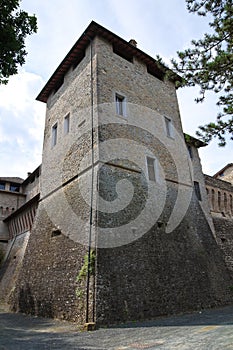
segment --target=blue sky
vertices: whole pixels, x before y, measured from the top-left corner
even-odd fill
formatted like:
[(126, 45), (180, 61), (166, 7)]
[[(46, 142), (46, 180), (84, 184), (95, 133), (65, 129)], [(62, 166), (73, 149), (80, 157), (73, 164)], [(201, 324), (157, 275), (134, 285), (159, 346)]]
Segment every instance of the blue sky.
[[(19, 74), (11, 78), (7, 86), (0, 86), (0, 176), (20, 176), (25, 178), (28, 172), (33, 171), (41, 162), (45, 108), (43, 103), (35, 101), (36, 96), (64, 57), (90, 22), (94, 20), (126, 40), (133, 38), (137, 41), (139, 48), (154, 57), (158, 54), (168, 63), (171, 58), (176, 56), (176, 51), (187, 47), (192, 39), (198, 39), (208, 28), (207, 20), (187, 12), (184, 0), (133, 0), (49, 0), (22, 0), (21, 7), (31, 14), (35, 13), (38, 19), (38, 32), (27, 39), (27, 48), (28, 54), (25, 65), (19, 70)], [(194, 99), (198, 93), (198, 89), (194, 88), (178, 89), (178, 96), (182, 122), (184, 131), (194, 136), (198, 126), (214, 120), (217, 112), (215, 96), (208, 94), (208, 98), (204, 104), (195, 104)], [(224, 148), (218, 148), (216, 141), (199, 151), (204, 172), (212, 175), (228, 163), (232, 162), (233, 141)]]

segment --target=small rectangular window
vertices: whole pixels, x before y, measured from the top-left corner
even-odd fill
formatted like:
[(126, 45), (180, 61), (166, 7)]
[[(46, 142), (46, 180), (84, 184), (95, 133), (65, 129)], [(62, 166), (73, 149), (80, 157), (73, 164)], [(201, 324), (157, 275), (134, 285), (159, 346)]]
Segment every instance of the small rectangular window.
[(15, 184), (11, 183), (10, 186), (10, 191), (17, 192), (21, 191), (20, 190), (20, 185), (19, 184)]
[(126, 101), (125, 97), (118, 94), (115, 94), (116, 109), (116, 113), (119, 115), (124, 116), (126, 116)]
[(132, 63), (133, 63), (133, 56), (131, 52), (127, 52), (125, 48), (123, 47), (118, 46), (120, 45), (113, 44), (113, 52), (119, 56)]
[(166, 132), (168, 137), (173, 137), (172, 124), (172, 122), (170, 118), (165, 117), (164, 119), (165, 121)]
[(156, 66), (155, 65), (155, 64), (151, 65), (147, 65), (147, 72), (151, 75), (162, 81), (164, 80), (164, 78), (165, 74)]
[(57, 122), (52, 128), (52, 147), (54, 147), (56, 145), (57, 141)]
[(194, 182), (194, 190), (197, 198), (200, 202), (202, 199), (200, 189), (199, 182), (195, 181)]
[(5, 190), (5, 183), (4, 182), (0, 182), (0, 190)]
[(70, 114), (67, 114), (64, 119), (64, 134), (68, 134), (70, 130)]
[(154, 181), (154, 182), (156, 181), (155, 164), (155, 159), (150, 157), (146, 157), (147, 165), (147, 167), (148, 177), (150, 181)]

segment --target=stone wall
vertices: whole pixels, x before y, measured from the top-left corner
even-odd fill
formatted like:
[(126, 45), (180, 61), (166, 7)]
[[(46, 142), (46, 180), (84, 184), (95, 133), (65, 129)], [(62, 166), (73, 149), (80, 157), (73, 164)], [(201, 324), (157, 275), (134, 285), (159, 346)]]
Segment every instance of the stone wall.
[(3, 222), (4, 219), (15, 211), (25, 203), (25, 195), (20, 193), (16, 193), (8, 191), (0, 191), (0, 239), (3, 239), (8, 240), (9, 238), (9, 233), (7, 227)]
[(224, 217), (228, 218), (233, 219), (233, 187), (231, 183), (205, 175), (205, 180), (211, 212), (213, 216)]
[(233, 220), (228, 218), (222, 218), (214, 217), (213, 219), (217, 237), (217, 241), (223, 253), (226, 264), (232, 275), (233, 273)]
[(224, 258), (227, 266), (232, 275), (233, 269), (233, 249), (232, 251), (233, 243), (233, 187), (231, 183), (215, 178), (205, 175), (206, 190), (208, 195), (209, 203), (214, 225), (217, 242), (223, 253)]
[[(204, 179), (197, 150), (193, 148), (194, 156), (190, 161), (184, 141), (174, 85), (170, 82), (161, 80), (147, 74), (145, 65), (134, 59), (133, 64), (113, 53), (111, 44), (99, 39), (98, 44), (99, 52), (98, 59), (99, 141), (100, 168), (98, 174), (98, 186), (99, 194), (98, 203), (97, 256), (96, 307), (97, 323), (103, 324), (116, 323), (124, 321), (152, 318), (156, 316), (223, 305), (233, 300), (230, 289), (232, 281), (214, 236), (212, 219), (209, 210)], [(156, 158), (156, 181), (151, 181), (148, 177), (148, 170), (146, 164), (146, 156)], [(115, 93), (126, 98), (126, 115), (116, 115)], [(172, 137), (168, 137), (164, 123), (164, 116), (171, 118), (174, 129)], [(194, 180), (199, 186), (201, 196), (199, 199), (194, 190)], [(118, 203), (119, 197), (125, 204), (122, 208)]]
[[(202, 174), (198, 158), (191, 164), (183, 135), (174, 83), (158, 79), (147, 72), (146, 65), (135, 58), (131, 63), (113, 52), (112, 44), (96, 36), (92, 43), (93, 49), (92, 63), (90, 45), (86, 50), (86, 55), (77, 67), (68, 71), (59, 89), (50, 96), (47, 105), (41, 181), (41, 198), (19, 278), (11, 298), (14, 310), (42, 316), (56, 317), (83, 323), (87, 312), (90, 320), (103, 324), (150, 318), (161, 315), (227, 304), (233, 300), (230, 290), (232, 281), (213, 235)], [(87, 276), (84, 268), (89, 241), (95, 253), (95, 276), (90, 275), (89, 292), (89, 307), (87, 311)], [(125, 97), (126, 115), (119, 115), (116, 111), (116, 93)], [(147, 157), (154, 159), (155, 180), (149, 179)], [(70, 119), (70, 133), (64, 133), (64, 119), (69, 113)], [(193, 181), (200, 183), (201, 199), (194, 193)], [(52, 127), (57, 125), (57, 142), (52, 146)], [(165, 116), (171, 121), (171, 135), (167, 131)]]
[[(97, 322), (101, 324), (108, 324), (152, 318), (156, 316), (214, 307), (233, 302), (233, 297), (231, 291), (232, 281), (226, 269), (225, 263), (200, 206), (193, 195), (189, 208), (185, 217), (178, 227), (171, 233), (166, 233), (166, 219), (161, 217), (157, 223), (144, 235), (139, 239), (127, 245), (110, 249), (99, 249), (97, 255)], [(175, 188), (169, 188), (169, 198), (175, 197)]]
[[(40, 204), (34, 227), (32, 231), (24, 259), (21, 273), (17, 282), (15, 290), (11, 298), (12, 310), (20, 312), (49, 317), (55, 317), (75, 321), (81, 324), (85, 322), (85, 283), (77, 284), (76, 279), (84, 263), (84, 256), (86, 253), (86, 248), (74, 242), (62, 233), (56, 231), (56, 228), (41, 205)], [(78, 297), (75, 291), (78, 289)]]
[[(47, 317), (56, 317), (81, 323), (85, 322), (86, 312), (86, 273), (76, 280), (83, 268), (88, 248), (89, 220), (90, 211), (89, 202), (90, 185), (89, 180), (91, 159), (88, 155), (92, 145), (92, 135), (91, 128), (93, 116), (94, 125), (98, 124), (91, 103), (91, 98), (96, 104), (96, 59), (93, 42), (93, 67), (90, 63), (90, 46), (86, 51), (86, 55), (77, 67), (69, 71), (64, 78), (64, 82), (57, 91), (50, 96), (47, 106), (41, 175), (41, 199), (38, 206), (36, 218), (24, 260), (23, 269), (17, 284), (15, 292), (12, 297), (13, 309), (19, 311)], [(94, 283), (93, 276), (91, 276), (89, 286), (89, 307), (91, 320), (94, 313)], [(52, 127), (57, 123), (57, 142), (52, 147)], [(64, 129), (64, 118), (69, 114), (70, 120), (70, 128), (67, 134)], [(93, 140), (95, 147), (95, 160), (97, 156), (97, 133), (94, 131)]]
[(28, 178), (23, 182), (22, 186), (22, 190), (25, 195), (26, 193), (26, 201), (28, 201), (40, 193), (40, 176), (41, 166), (39, 166), (33, 173), (29, 174)]
[(221, 180), (223, 180), (229, 182), (233, 185), (233, 164), (229, 164), (220, 172), (219, 172), (217, 176), (215, 174), (215, 177)]
[(21, 270), (22, 264), (30, 233), (26, 232), (21, 235), (14, 238), (7, 246), (5, 253), (5, 260), (0, 270), (0, 302), (8, 303), (11, 294), (14, 290), (16, 282), (19, 276)]

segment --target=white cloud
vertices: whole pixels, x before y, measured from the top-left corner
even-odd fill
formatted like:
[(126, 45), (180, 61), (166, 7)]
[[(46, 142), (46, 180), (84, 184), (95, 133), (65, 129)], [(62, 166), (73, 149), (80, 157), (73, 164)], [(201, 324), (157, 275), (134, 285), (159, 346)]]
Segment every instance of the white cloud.
[(0, 85), (0, 149), (1, 159), (0, 172), (1, 176), (18, 176), (25, 177), (27, 171), (31, 171), (39, 165), (41, 161), (42, 147), (44, 124), (45, 106), (39, 102), (35, 101), (35, 97), (44, 83), (39, 75), (38, 75), (21, 70), (19, 74), (11, 77), (7, 86)]
[[(208, 20), (187, 13), (185, 6), (185, 1), (146, 0), (142, 1), (124, 0), (100, 0), (95, 2), (91, 0), (52, 0), (48, 1), (38, 0), (21, 0), (21, 7), (30, 13), (35, 13), (38, 19), (38, 33), (31, 36), (27, 39), (27, 48), (28, 54), (24, 68), (19, 75), (11, 78), (8, 86), (0, 86), (0, 141), (1, 163), (0, 174), (25, 176), (26, 172), (32, 170), (40, 163), (43, 137), (43, 126), (45, 114), (45, 105), (34, 100), (44, 83), (50, 76), (86, 27), (93, 19), (127, 40), (133, 38), (137, 40), (139, 48), (153, 56), (158, 54), (166, 60), (175, 55), (175, 52), (189, 45), (191, 39), (200, 37), (208, 28)], [(191, 88), (179, 91), (179, 97), (182, 121), (185, 131), (195, 136), (195, 132), (199, 124), (204, 124), (216, 117), (215, 100), (209, 99), (202, 105), (197, 105), (193, 102), (194, 92)], [(221, 149), (211, 145), (201, 151), (203, 168), (205, 172), (214, 172), (232, 160), (232, 143), (227, 148)]]

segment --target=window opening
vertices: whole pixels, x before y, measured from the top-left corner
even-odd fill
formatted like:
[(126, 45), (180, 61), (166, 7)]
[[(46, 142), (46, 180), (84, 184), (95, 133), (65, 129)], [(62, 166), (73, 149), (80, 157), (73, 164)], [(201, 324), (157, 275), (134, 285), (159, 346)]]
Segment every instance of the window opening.
[(200, 189), (199, 182), (194, 181), (194, 188), (197, 199), (200, 201), (202, 200)]
[(116, 109), (116, 113), (119, 115), (126, 116), (125, 105), (125, 97), (118, 94), (115, 95)]
[(57, 141), (57, 122), (52, 128), (52, 147), (54, 147), (56, 145)]
[(67, 114), (64, 119), (64, 133), (67, 134), (69, 133), (70, 129), (70, 114)]
[(173, 137), (172, 128), (172, 122), (170, 118), (166, 117), (165, 116), (165, 120), (166, 132), (168, 137)]
[(148, 177), (150, 181), (154, 181), (154, 182), (156, 181), (155, 164), (155, 159), (150, 157), (146, 157), (147, 163), (147, 165)]

